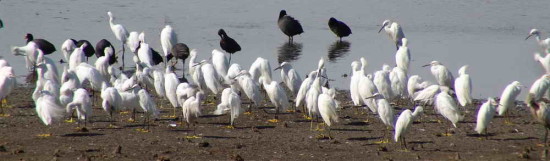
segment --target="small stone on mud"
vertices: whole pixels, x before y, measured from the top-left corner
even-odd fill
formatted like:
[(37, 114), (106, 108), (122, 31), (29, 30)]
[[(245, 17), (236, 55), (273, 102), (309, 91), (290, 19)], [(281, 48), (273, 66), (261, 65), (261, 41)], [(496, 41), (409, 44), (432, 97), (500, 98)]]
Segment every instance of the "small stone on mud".
[(113, 152), (113, 154), (121, 154), (121, 148), (123, 148), (119, 145), (116, 147), (115, 148)]
[(0, 145), (0, 152), (7, 152), (7, 149), (4, 145)]
[(233, 159), (235, 161), (244, 161), (244, 160), (241, 156), (237, 154), (237, 155), (231, 157), (231, 159)]
[(16, 154), (25, 153), (24, 150), (20, 149), (18, 149), (13, 151), (12, 150), (12, 154)]
[(202, 142), (197, 144), (199, 145), (197, 146), (202, 147), (209, 147), (209, 143), (207, 142)]
[(387, 152), (389, 150), (384, 146), (382, 146), (378, 148), (378, 152), (379, 151)]
[(240, 144), (236, 144), (235, 147), (236, 149), (240, 149), (244, 147), (244, 145)]
[(157, 161), (170, 161), (170, 159), (168, 157), (162, 156), (158, 158)]
[(59, 155), (60, 151), (61, 150), (57, 149), (53, 151), (55, 152), (54, 153), (53, 156), (56, 157), (60, 157), (60, 153)]

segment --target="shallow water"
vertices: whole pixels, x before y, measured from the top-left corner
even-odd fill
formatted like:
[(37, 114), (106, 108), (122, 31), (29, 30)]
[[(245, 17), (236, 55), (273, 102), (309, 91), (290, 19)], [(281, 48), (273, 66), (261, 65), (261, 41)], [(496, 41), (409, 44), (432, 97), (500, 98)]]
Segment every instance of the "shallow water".
[[(121, 43), (116, 41), (109, 27), (107, 11), (111, 10), (116, 18), (115, 22), (122, 24), (130, 31), (145, 31), (147, 43), (160, 52), (159, 33), (166, 23), (172, 25), (177, 33), (179, 41), (199, 50), (199, 60), (208, 58), (212, 49), (219, 48), (218, 28), (224, 28), (228, 34), (239, 42), (243, 50), (233, 55), (232, 62), (248, 67), (257, 57), (267, 58), (273, 67), (280, 60), (290, 60), (301, 76), (316, 68), (318, 60), (322, 57), (331, 59), (327, 65), (329, 78), (337, 80), (330, 84), (342, 89), (348, 89), (349, 79), (340, 76), (350, 73), (350, 62), (365, 56), (369, 62), (368, 72), (379, 70), (384, 63), (394, 66), (395, 47), (385, 33), (376, 33), (384, 19), (393, 19), (400, 23), (409, 41), (412, 57), (410, 73), (420, 75), (426, 80), (434, 80), (428, 69), (420, 67), (432, 60), (438, 60), (448, 67), (456, 77), (459, 66), (470, 64), (469, 72), (473, 83), (473, 95), (477, 98), (499, 95), (506, 85), (515, 80), (529, 86), (543, 73), (542, 67), (533, 60), (533, 53), (539, 50), (534, 40), (524, 40), (531, 28), (537, 28), (545, 32), (550, 30), (546, 8), (550, 5), (550, 1), (514, 1), (510, 0), (488, 1), (433, 1), (425, 0), (403, 1), (391, 0), (357, 1), (346, 0), (342, 1), (319, 0), (289, 1), (278, 0), (261, 2), (250, 0), (224, 1), (178, 1), (174, 0), (158, 2), (141, 0), (99, 1), (75, 1), (53, 0), (46, 1), (30, 0), (5, 0), (0, 2), (0, 17), (6, 26), (0, 30), (0, 54), (15, 66), (17, 75), (25, 75), (24, 62), (22, 57), (15, 57), (10, 54), (10, 47), (24, 45), (23, 36), (27, 33), (33, 33), (36, 38), (44, 38), (57, 45), (59, 51), (49, 56), (56, 60), (61, 59), (60, 45), (68, 38), (89, 40), (93, 44), (104, 38), (114, 43), (116, 50), (120, 50)], [(275, 23), (280, 9), (286, 9), (288, 14), (300, 20), (304, 28), (305, 33), (295, 38), (296, 44), (287, 47), (287, 37), (282, 34)], [(345, 39), (349, 44), (340, 45), (337, 53), (335, 43), (337, 39), (328, 28), (327, 22), (331, 16), (345, 22), (352, 28), (353, 34)], [(127, 64), (132, 62), (127, 52), (126, 60)], [(279, 79), (279, 72), (274, 72), (274, 78)], [(300, 51), (298, 55), (292, 52)]]

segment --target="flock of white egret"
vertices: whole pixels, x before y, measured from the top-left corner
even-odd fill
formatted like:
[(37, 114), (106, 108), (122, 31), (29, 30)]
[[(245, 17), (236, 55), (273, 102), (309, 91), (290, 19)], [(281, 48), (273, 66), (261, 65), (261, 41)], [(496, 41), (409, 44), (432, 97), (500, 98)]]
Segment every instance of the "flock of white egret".
[[(275, 116), (269, 122), (278, 122), (277, 113), (300, 110), (311, 120), (321, 118), (328, 127), (330, 137), (330, 127), (339, 121), (338, 111), (343, 108), (334, 88), (329, 88), (324, 59), (320, 59), (317, 68), (308, 73), (299, 74), (288, 61), (274, 66), (273, 71), (280, 70), (282, 84), (273, 80), (272, 67), (269, 60), (258, 57), (247, 70), (237, 63), (230, 64), (230, 55), (241, 50), (237, 43), (221, 28), (218, 33), (221, 39), (220, 45), (227, 53), (216, 49), (212, 50), (210, 58), (205, 60), (197, 60), (198, 51), (184, 46), (177, 47), (178, 39), (174, 29), (168, 25), (161, 31), (162, 57), (145, 42), (145, 33), (129, 32), (120, 24), (115, 23), (113, 13), (108, 12), (110, 27), (116, 39), (121, 43), (122, 53), (116, 53), (114, 47), (107, 41), (97, 45), (95, 50), (98, 57), (95, 63), (89, 63), (86, 58), (90, 56), (86, 50), (91, 44), (69, 39), (63, 43), (61, 48), (65, 61), (69, 63), (63, 66), (63, 72), (59, 75), (56, 62), (46, 56), (56, 50), (47, 49), (42, 39), (27, 38), (28, 42), (25, 46), (13, 48), (13, 54), (24, 56), (29, 70), (35, 70), (38, 76), (32, 98), (35, 102), (37, 114), (46, 126), (71, 116), (75, 111), (79, 122), (86, 123), (93, 114), (92, 105), (99, 105), (114, 119), (114, 113), (125, 110), (135, 111), (139, 110), (144, 112), (144, 125), (159, 117), (159, 106), (173, 106), (173, 117), (180, 108), (182, 120), (190, 124), (195, 124), (197, 118), (206, 112), (203, 107), (209, 98), (220, 98), (216, 111), (207, 112), (217, 115), (229, 114), (231, 127), (238, 122), (238, 117), (243, 113), (261, 105), (263, 100), (269, 101), (275, 108)], [(385, 31), (396, 46), (395, 67), (385, 64), (380, 70), (373, 73), (367, 73), (368, 62), (366, 58), (351, 62), (352, 72), (349, 91), (353, 107), (368, 109), (380, 118), (387, 127), (394, 129), (394, 140), (406, 145), (405, 136), (415, 118), (422, 114), (425, 106), (434, 106), (434, 111), (450, 121), (456, 128), (465, 117), (464, 107), (474, 105), (472, 99), (472, 82), (467, 72), (468, 65), (462, 66), (458, 71), (458, 77), (454, 77), (451, 71), (440, 62), (434, 61), (426, 64), (435, 78), (436, 82), (424, 81), (420, 76), (409, 73), (411, 53), (402, 28), (397, 22), (385, 20), (378, 32)], [(548, 55), (550, 39), (540, 39), (540, 31), (533, 29), (527, 38), (533, 36), (544, 52), (545, 57), (535, 53), (535, 60), (541, 63), (546, 71), (530, 88), (526, 103), (530, 108), (534, 117), (548, 129), (550, 125), (550, 117), (547, 103), (550, 99), (550, 59)], [(495, 114), (506, 115), (507, 111), (516, 106), (516, 100), (523, 87), (519, 82), (515, 81), (505, 87), (499, 99), (489, 97), (479, 108), (475, 130), (478, 134), (486, 134), (491, 121)], [(0, 59), (0, 98), (5, 98), (14, 89), (15, 81), (13, 69), (6, 60)], [(289, 41), (293, 41), (292, 37), (304, 32), (299, 22), (282, 10), (279, 15), (278, 24), (282, 32), (289, 37)], [(135, 73), (126, 74), (113, 65), (120, 54), (123, 60), (127, 46), (133, 54), (133, 61), (136, 67)], [(329, 24), (330, 28), (340, 39), (351, 34), (351, 30), (342, 22), (331, 17)], [(190, 56), (186, 72), (192, 78), (180, 80), (173, 71), (178, 58), (184, 61)], [(402, 103), (416, 105), (397, 114), (391, 104)], [(244, 108), (241, 97), (251, 100), (248, 108)], [(167, 100), (171, 103), (167, 105), (157, 103), (159, 98)], [(122, 60), (122, 70), (126, 66)], [(158, 65), (164, 61), (164, 66)]]

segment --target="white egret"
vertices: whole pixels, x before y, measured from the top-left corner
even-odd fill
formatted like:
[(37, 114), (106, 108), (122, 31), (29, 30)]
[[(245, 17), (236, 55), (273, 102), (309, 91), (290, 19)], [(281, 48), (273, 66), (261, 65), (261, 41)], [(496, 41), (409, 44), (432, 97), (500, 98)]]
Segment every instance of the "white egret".
[(140, 62), (146, 67), (150, 67), (154, 66), (153, 60), (152, 51), (149, 45), (149, 44), (146, 43), (142, 41), (140, 44), (139, 48), (137, 52), (137, 56), (138, 56)]
[(229, 102), (230, 96), (232, 92), (232, 89), (230, 88), (225, 88), (222, 92), (220, 100), (220, 103), (217, 105), (217, 109), (212, 113), (215, 115), (222, 115), (228, 113), (226, 112), (230, 112), (230, 107)]
[(153, 70), (153, 82), (156, 94), (161, 98), (166, 98), (165, 85), (164, 74), (162, 71), (158, 70)]
[(360, 69), (359, 68), (359, 62), (357, 61), (353, 61), (351, 64), (352, 69), (352, 73), (350, 83), (350, 93), (352, 101), (355, 107), (356, 106), (360, 106), (363, 104), (362, 99), (359, 94), (358, 89), (359, 84), (358, 84), (361, 77), (364, 76), (364, 75)]
[(129, 35), (129, 34), (125, 28), (120, 24), (116, 24), (114, 23), (114, 19), (115, 19), (110, 11), (107, 12), (107, 13), (109, 17), (109, 21), (110, 27), (116, 39), (120, 41), (122, 46), (122, 66), (124, 70), (124, 59), (125, 49), (124, 45), (127, 43), (127, 39)]
[(230, 125), (232, 127), (234, 127), (235, 124), (234, 124), (236, 117), (237, 119), (239, 115), (244, 112), (241, 107), (241, 102), (239, 94), (235, 91), (234, 87), (229, 88), (231, 89), (229, 95), (227, 99), (229, 107), (231, 112), (231, 116)]
[[(390, 127), (393, 128), (395, 127), (395, 119), (393, 106), (392, 108), (390, 104), (382, 95), (378, 93), (375, 93), (373, 96), (367, 98), (376, 100), (377, 107), (378, 107), (377, 111), (380, 118), (383, 124), (386, 125), (386, 132), (384, 133), (384, 137)], [(382, 142), (388, 142), (386, 139)]]
[(437, 94), (435, 102), (435, 106), (438, 112), (452, 123), (455, 128), (457, 127), (457, 123), (462, 120), (464, 119), (464, 115), (462, 113), (459, 109), (454, 99), (448, 94), (449, 90), (440, 90), (442, 91), (438, 93), (440, 94)]
[(179, 80), (176, 75), (173, 71), (173, 66), (170, 65), (166, 67), (166, 70), (164, 76), (165, 93), (167, 98), (171, 104), (173, 108), (173, 115), (171, 116), (175, 117), (176, 108), (179, 107), (176, 91), (177, 90), (177, 86), (180, 84)]
[(109, 73), (109, 63), (111, 55), (115, 53), (111, 47), (106, 47), (104, 51), (105, 55), (98, 58), (97, 59), (95, 63), (95, 67), (100, 73), (104, 78), (104, 80), (110, 80), (111, 76)]
[[(75, 90), (73, 100), (71, 103), (67, 104), (67, 108), (66, 106), (68, 112), (71, 113), (70, 111), (76, 110), (78, 120), (84, 122), (84, 128), (85, 128), (86, 124), (91, 117), (93, 111), (92, 108), (90, 97), (88, 93), (85, 89), (81, 88)], [(82, 130), (85, 131), (84, 129)]]
[(149, 128), (150, 118), (156, 119), (160, 113), (156, 107), (156, 104), (149, 94), (145, 89), (142, 89), (138, 91), (139, 101), (140, 106), (144, 112), (145, 117), (144, 120), (144, 126), (148, 126), (146, 127)]
[(402, 39), (406, 37), (405, 36), (401, 27), (397, 22), (394, 22), (390, 20), (385, 20), (384, 22), (383, 20), (382, 26), (378, 32), (380, 33), (382, 30), (383, 28), (390, 38), (395, 44), (397, 50), (402, 44)]
[(515, 81), (510, 84), (506, 86), (506, 87), (502, 93), (501, 98), (500, 96), (499, 104), (496, 110), (498, 111), (499, 116), (503, 116), (506, 113), (509, 108), (514, 107), (517, 96), (521, 93), (521, 89), (522, 85), (517, 81)]
[(67, 104), (71, 102), (72, 102), (74, 94), (74, 90), (82, 87), (79, 80), (75, 73), (72, 71), (66, 71), (65, 77), (61, 78), (63, 83), (60, 88), (60, 94), (59, 101), (61, 105), (61, 106), (66, 107)]
[[(384, 69), (383, 70), (377, 71), (374, 74), (374, 79), (373, 81), (379, 93), (384, 96), (387, 100), (392, 100), (394, 95), (393, 96), (393, 92), (391, 88), (391, 82), (389, 76), (390, 72)], [(390, 67), (385, 64), (384, 63), (384, 68), (388, 68)]]
[(535, 120), (543, 125), (545, 130), (544, 139), (543, 137), (544, 142), (543, 143), (546, 148), (547, 145), (547, 141), (548, 131), (550, 127), (550, 109), (548, 106), (547, 101), (541, 101), (536, 99), (534, 94), (533, 93), (529, 93), (525, 101), (530, 110), (531, 113)]
[(432, 74), (435, 78), (437, 83), (442, 86), (446, 86), (450, 88), (454, 87), (454, 78), (451, 72), (444, 66), (439, 62), (437, 61), (433, 61), (429, 64), (427, 64), (422, 67), (430, 66), (432, 67), (430, 69)]
[(423, 115), (424, 110), (423, 106), (417, 106), (413, 112), (412, 115), (414, 119), (418, 118), (422, 113)]
[(539, 30), (537, 29), (532, 29), (529, 34), (525, 39), (526, 40), (532, 36), (534, 36), (536, 41), (537, 41), (538, 45), (543, 49), (545, 53), (548, 53), (548, 49), (550, 48), (550, 38), (542, 39), (541, 40), (540, 34), (541, 34)]
[(298, 73), (297, 72), (292, 66), (290, 63), (286, 62), (282, 62), (279, 67), (275, 68), (274, 70), (282, 69), (281, 70), (281, 79), (292, 93), (292, 95), (296, 95), (297, 94), (301, 84), (302, 80)]
[(406, 73), (408, 73), (410, 61), (411, 59), (410, 51), (407, 45), (408, 43), (408, 39), (404, 38), (402, 38), (402, 46), (399, 47), (395, 55), (396, 63), (397, 67), (401, 68)]
[(135, 119), (135, 110), (141, 108), (139, 97), (138, 93), (140, 89), (137, 85), (138, 84), (135, 84), (132, 86), (133, 87), (126, 90), (119, 90), (119, 94), (120, 94), (122, 100), (121, 100), (123, 108), (123, 109), (132, 111), (132, 117), (130, 121), (133, 122)]
[(215, 48), (212, 52), (212, 64), (215, 69), (216, 74), (220, 80), (223, 80), (225, 84), (230, 84), (229, 81), (229, 80), (224, 79), (226, 78), (229, 66), (229, 62), (224, 53), (216, 49)]
[(213, 94), (217, 94), (218, 92), (222, 90), (222, 86), (220, 83), (219, 78), (213, 65), (209, 63), (205, 60), (203, 60), (202, 62), (201, 60), (200, 67), (201, 71), (194, 71), (197, 72), (201, 72), (204, 78), (204, 80), (206, 87), (208, 87)]
[[(176, 93), (178, 100), (179, 105), (182, 106), (188, 98), (195, 96), (196, 94), (199, 90), (194, 86), (190, 84), (183, 82), (185, 83), (180, 83), (177, 87)], [(204, 92), (203, 95), (204, 97)]]
[(375, 84), (372, 80), (372, 75), (368, 75), (366, 76), (361, 76), (359, 79), (358, 91), (363, 103), (369, 108), (369, 110), (375, 114), (376, 114), (378, 109), (376, 100), (372, 99), (367, 99), (365, 98), (371, 97), (376, 93), (378, 93), (378, 90)]
[(417, 91), (413, 100), (416, 101), (418, 101), (424, 104), (432, 104), (436, 95), (437, 94), (439, 93), (441, 88), (443, 88), (443, 86), (437, 85), (431, 85), (427, 87), (418, 92)]
[(55, 122), (62, 119), (64, 117), (65, 111), (63, 107), (58, 104), (57, 99), (47, 92), (41, 92), (40, 96), (37, 99), (35, 103), (36, 107), (36, 111), (38, 116), (42, 122), (46, 125), (50, 125)]
[(102, 107), (110, 116), (111, 121), (114, 121), (113, 112), (116, 111), (120, 110), (122, 105), (122, 98), (117, 89), (113, 87), (109, 87), (105, 81), (102, 86), (101, 97), (103, 101), (102, 102)]
[(416, 75), (410, 76), (407, 82), (407, 91), (409, 95), (409, 98), (411, 98), (411, 100), (415, 98), (417, 92), (422, 90), (431, 85), (429, 82), (423, 80), (420, 76)]
[(394, 67), (390, 73), (389, 74), (389, 78), (391, 83), (390, 87), (391, 87), (392, 93), (395, 97), (406, 98), (404, 97), (408, 96), (406, 92), (407, 92), (407, 81), (408, 79), (406, 73), (402, 68), (398, 67)]
[(126, 44), (130, 50), (133, 54), (137, 54), (138, 48), (139, 50), (140, 41), (139, 37), (139, 33), (135, 31), (131, 31), (133, 32), (130, 32), (128, 37), (127, 40)]
[(225, 77), (224, 79), (228, 80), (232, 78), (236, 78), (242, 70), (241, 66), (238, 64), (235, 63), (231, 64), (231, 65), (227, 71), (226, 79)]
[(454, 88), (456, 92), (457, 98), (461, 106), (465, 106), (471, 104), (472, 104), (472, 98), (471, 94), (472, 90), (472, 86), (470, 76), (466, 72), (468, 65), (464, 65), (458, 70), (459, 75), (456, 79), (454, 83)]
[(76, 48), (74, 49), (69, 58), (69, 69), (73, 69), (73, 70), (81, 63), (86, 62), (86, 57), (83, 50), (87, 45), (88, 44), (84, 44), (80, 46), (82, 47)]
[(77, 48), (76, 43), (77, 45), (77, 41), (73, 39), (66, 39), (62, 45), (61, 50), (64, 57), (65, 61), (69, 61), (70, 56), (73, 51)]
[(265, 81), (267, 82), (271, 82), (272, 78), (271, 68), (270, 64), (268, 60), (260, 57), (258, 57), (251, 65), (249, 69), (249, 72), (253, 79), (260, 84), (259, 79), (260, 77), (264, 77)]
[(93, 89), (96, 90), (100, 90), (102, 86), (102, 83), (105, 81), (103, 77), (99, 71), (94, 67), (86, 63), (82, 63), (78, 65), (74, 71), (81, 82), (81, 84), (86, 81), (88, 81)]
[[(241, 71), (236, 77), (239, 86), (245, 94), (249, 100), (251, 100), (255, 106), (259, 106), (261, 102), (260, 102), (262, 98), (261, 97), (260, 90), (259, 86), (254, 82), (247, 70), (241, 70)], [(249, 111), (250, 113), (251, 109), (249, 106)]]
[(545, 55), (544, 53), (542, 57), (540, 54), (541, 53), (535, 53), (534, 56), (535, 61), (539, 62), (542, 66), (547, 74), (550, 74), (550, 54), (546, 53)]
[(494, 116), (495, 115), (496, 107), (499, 104), (493, 98), (489, 97), (486, 102), (482, 104), (478, 111), (476, 124), (475, 131), (479, 134), (485, 133), (486, 137), (488, 135), (487, 128), (488, 124), (490, 123)]
[[(168, 57), (169, 54), (171, 54), (172, 47), (177, 43), (177, 35), (173, 30), (173, 29), (170, 25), (166, 25), (162, 30), (160, 36), (160, 40), (164, 55), (164, 57)], [(165, 61), (168, 62), (168, 61), (169, 60)]]
[(401, 137), (401, 142), (404, 147), (407, 148), (406, 143), (405, 137), (404, 136), (408, 131), (414, 120), (414, 118), (411, 111), (408, 108), (401, 113), (397, 119), (395, 127), (395, 131), (394, 138), (395, 142), (398, 142)]
[(264, 77), (261, 77), (260, 80), (261, 84), (263, 84), (265, 90), (272, 103), (275, 107), (276, 112), (275, 119), (271, 121), (274, 122), (278, 122), (278, 115), (280, 111), (286, 111), (290, 106), (286, 93), (282, 88), (276, 81), (266, 82)]
[(539, 101), (540, 99), (544, 97), (550, 87), (550, 75), (548, 74), (544, 74), (538, 79), (534, 82), (530, 88), (529, 93), (533, 94), (533, 98), (535, 101)]
[(321, 82), (321, 76), (319, 72), (316, 72), (316, 76), (315, 76), (313, 81), (310, 86), (309, 90), (307, 91), (305, 103), (308, 110), (308, 115), (313, 118), (314, 117), (318, 118), (318, 96), (322, 93)]
[(191, 124), (195, 125), (196, 123), (197, 118), (202, 115), (201, 112), (200, 103), (204, 96), (202, 95), (205, 95), (201, 92), (197, 92), (195, 96), (190, 96), (182, 105), (182, 109), (183, 119), (187, 122), (188, 128), (190, 124)]
[(330, 135), (330, 127), (333, 123), (337, 123), (339, 120), (338, 115), (336, 111), (337, 105), (336, 101), (333, 97), (328, 94), (320, 94), (318, 100), (318, 104), (319, 112), (323, 120), (328, 127), (329, 130), (328, 135), (329, 133), (329, 138), (333, 138)]
[(19, 47), (12, 47), (11, 50), (14, 55), (19, 56), (25, 56), (25, 60), (27, 69), (30, 71), (34, 70), (34, 66), (36, 65), (36, 61), (38, 53), (35, 51), (38, 49), (38, 45), (35, 43), (31, 41), (32, 42), (27, 43), (27, 45)]
[(309, 74), (303, 81), (301, 84), (295, 99), (295, 106), (297, 109), (300, 105), (301, 106), (303, 107), (302, 112), (305, 113), (305, 106), (302, 106), (305, 104), (307, 96), (307, 94), (311, 86), (317, 75), (317, 71), (313, 71), (309, 73)]
[[(5, 98), (11, 93), (15, 87), (16, 78), (15, 77), (14, 72), (12, 67), (8, 66), (5, 66), (0, 68), (0, 100), (6, 99)], [(4, 104), (0, 101), (0, 114), (3, 114), (3, 109), (2, 104)]]

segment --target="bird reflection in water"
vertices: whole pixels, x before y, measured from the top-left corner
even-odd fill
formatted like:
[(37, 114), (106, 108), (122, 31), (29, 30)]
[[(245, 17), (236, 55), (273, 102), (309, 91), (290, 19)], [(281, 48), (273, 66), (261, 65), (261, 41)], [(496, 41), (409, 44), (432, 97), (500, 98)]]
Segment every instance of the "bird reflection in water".
[(348, 41), (342, 40), (344, 41), (336, 41), (330, 45), (329, 49), (328, 50), (328, 57), (330, 62), (336, 62), (338, 59), (339, 58), (349, 53), (351, 43), (348, 42)]
[(287, 62), (291, 62), (297, 60), (301, 54), (302, 50), (302, 46), (303, 47), (301, 43), (291, 42), (284, 42), (278, 49), (278, 62), (281, 63), (286, 61)]

